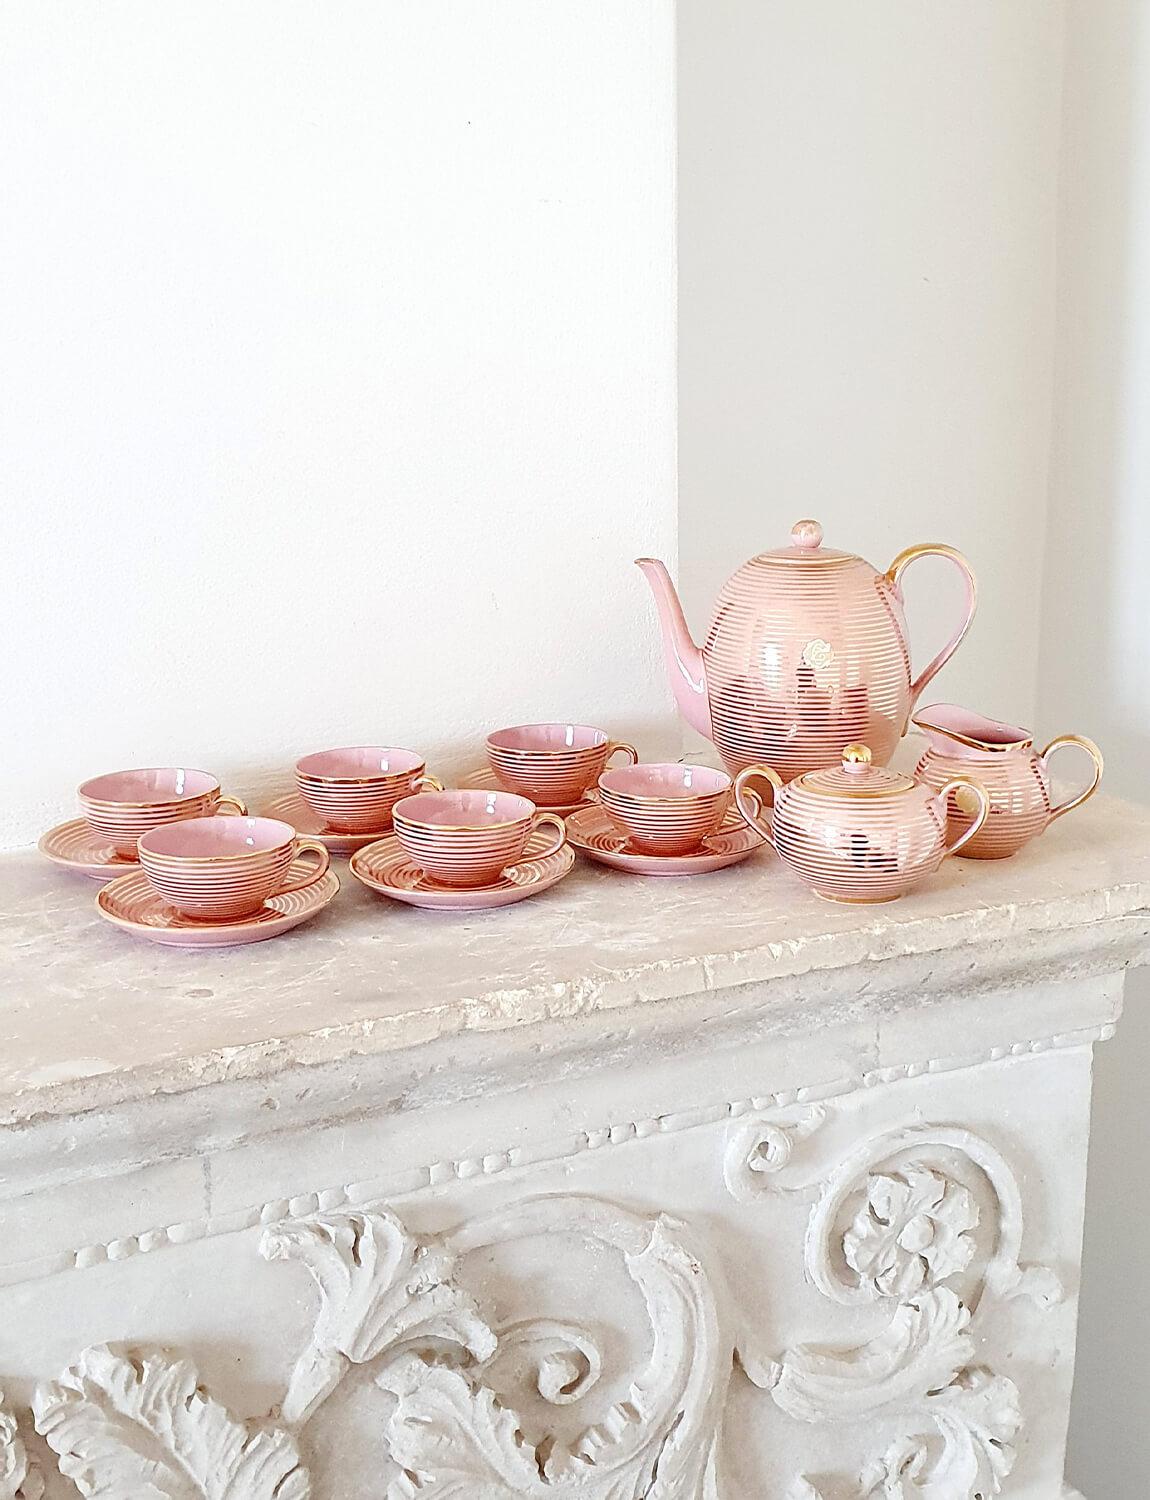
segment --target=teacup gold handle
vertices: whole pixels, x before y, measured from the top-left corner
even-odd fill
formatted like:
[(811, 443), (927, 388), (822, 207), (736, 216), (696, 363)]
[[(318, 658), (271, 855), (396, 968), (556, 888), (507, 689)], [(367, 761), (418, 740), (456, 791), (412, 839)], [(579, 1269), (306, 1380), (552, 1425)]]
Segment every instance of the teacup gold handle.
[(983, 828), (990, 811), (990, 803), (989, 796), (984, 786), (972, 778), (958, 777), (947, 782), (937, 794), (936, 801), (942, 810), (942, 817), (945, 823), (947, 818), (950, 794), (960, 789), (968, 789), (976, 795), (979, 801), (979, 807), (970, 825), (955, 841), (944, 848), (944, 858), (959, 851)]
[(1098, 746), (1087, 737), (1071, 734), (1056, 737), (1041, 753), (1040, 759), (1049, 771), (1049, 758), (1054, 750), (1071, 744), (1085, 751), (1091, 757), (1094, 767), (1093, 779), (1085, 789), (1052, 809), (1050, 818), (1052, 822), (1086, 802), (1097, 791), (1104, 769), (1103, 756)]
[(530, 857), (534, 859), (544, 859), (559, 852), (566, 842), (567, 836), (566, 824), (563, 818), (557, 814), (545, 811), (535, 813), (531, 820), (531, 832), (536, 831), (546, 825), (551, 825), (555, 832), (554, 844), (544, 850), (532, 853)]
[(330, 853), (323, 844), (315, 840), (300, 838), (296, 841), (293, 857), (293, 868), (296, 860), (307, 854), (315, 854), (317, 861), (316, 869), (301, 879), (293, 879), (290, 873), (280, 893), (299, 891), (314, 884), (325, 876), (330, 866)]
[(248, 811), (246, 804), (242, 799), (229, 795), (221, 795), (216, 805), (216, 813), (221, 815), (238, 816), (248, 816)]
[(614, 754), (621, 752), (627, 756), (627, 764), (634, 765), (638, 763), (639, 757), (637, 749), (628, 742), (624, 742), (611, 740), (607, 742), (605, 764), (610, 762)]
[(413, 784), (413, 792), (431, 791), (440, 792), (445, 790), (444, 783), (434, 775), (424, 774), (418, 777)]
[[(734, 800), (739, 812), (749, 827), (775, 848), (775, 843), (773, 831), (773, 806), (777, 793), (783, 789), (782, 778), (767, 764), (756, 764), (745, 768), (736, 777), (734, 783)], [(761, 797), (748, 783), (755, 780), (768, 782), (772, 790), (770, 804), (772, 815), (767, 816), (767, 806)]]

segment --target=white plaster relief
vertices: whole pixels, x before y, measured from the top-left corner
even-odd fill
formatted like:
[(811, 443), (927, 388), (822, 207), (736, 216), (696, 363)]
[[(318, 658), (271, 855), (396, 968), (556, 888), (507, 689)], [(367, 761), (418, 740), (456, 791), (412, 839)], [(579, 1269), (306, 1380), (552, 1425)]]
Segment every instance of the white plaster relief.
[(44, 1492), (44, 1483), (38, 1469), (30, 1463), (13, 1414), (0, 1392), (0, 1500), (40, 1500)]
[(40, 1386), (32, 1399), (37, 1428), (58, 1456), (61, 1472), (73, 1481), (82, 1495), (100, 1500), (306, 1500), (311, 1487), (292, 1438), (285, 1431), (242, 1424), (204, 1391), (189, 1360), (157, 1350), (118, 1349), (107, 1345), (90, 1347), (57, 1381)]
[[(136, 1233), (0, 1268), (0, 1286), (11, 1286), (70, 1270), (84, 1268), (251, 1228), (299, 1219), (315, 1213), (403, 1198), (453, 1182), (464, 1182), (545, 1163), (569, 1160), (588, 1152), (802, 1105), (812, 1106), (859, 1090), (1044, 1052), (1092, 1045), (1113, 1035), (1114, 1027), (1105, 1025), (992, 1048), (972, 1056), (925, 1059), (788, 1090), (742, 1098), (691, 1111), (585, 1129), (572, 1136), (533, 1142), (528, 1148), (514, 1147), (410, 1169), (402, 1175), (349, 1183)], [(770, 1168), (771, 1147), (764, 1137), (759, 1164), (736, 1187), (741, 1168), (732, 1165), (729, 1185), (734, 1196), (746, 1201), (757, 1196), (762, 1183), (755, 1178)], [(757, 1127), (748, 1119), (748, 1139)], [(771, 1191), (791, 1191), (776, 1182)]]
[[(973, 1132), (951, 1127), (913, 1127), (886, 1132), (860, 1148), (825, 1177), (808, 1223), (804, 1257), (809, 1278), (826, 1297), (845, 1305), (887, 1304), (893, 1310), (877, 1336), (856, 1348), (797, 1344), (773, 1360), (740, 1348), (743, 1367), (786, 1414), (803, 1423), (889, 1423), (894, 1433), (880, 1457), (862, 1466), (856, 1481), (848, 1481), (850, 1500), (991, 1500), (1012, 1470), (1022, 1418), (1014, 1382), (974, 1363), (976, 1346), (971, 1329), (986, 1296), (1008, 1298), (1025, 1295), (1048, 1307), (1061, 1296), (1057, 1278), (1046, 1268), (1021, 1266), (1022, 1212), (1017, 1182), (998, 1150)], [(977, 1168), (994, 1192), (994, 1219), (983, 1223), (973, 1193), (952, 1174), (955, 1159)], [(848, 1493), (842, 1482), (797, 1476), (788, 1500), (831, 1500), (824, 1483), (833, 1483), (835, 1499)], [(980, 1249), (985, 1266), (973, 1284), (963, 1285)]]

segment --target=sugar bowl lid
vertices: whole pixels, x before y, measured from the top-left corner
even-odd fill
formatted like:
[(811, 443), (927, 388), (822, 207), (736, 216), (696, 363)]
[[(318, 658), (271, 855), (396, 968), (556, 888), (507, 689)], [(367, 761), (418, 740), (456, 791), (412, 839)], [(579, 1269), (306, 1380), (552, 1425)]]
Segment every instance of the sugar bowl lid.
[(823, 547), (823, 528), (817, 520), (804, 519), (796, 522), (792, 527), (788, 546), (765, 551), (757, 556), (756, 561), (806, 567), (833, 564), (839, 565), (862, 561), (856, 554)]
[(835, 797), (872, 797), (896, 795), (915, 789), (918, 785), (912, 778), (887, 767), (876, 766), (872, 762), (872, 752), (865, 744), (852, 743), (843, 748), (841, 765), (837, 767), (807, 772), (799, 776), (793, 783), (812, 793)]

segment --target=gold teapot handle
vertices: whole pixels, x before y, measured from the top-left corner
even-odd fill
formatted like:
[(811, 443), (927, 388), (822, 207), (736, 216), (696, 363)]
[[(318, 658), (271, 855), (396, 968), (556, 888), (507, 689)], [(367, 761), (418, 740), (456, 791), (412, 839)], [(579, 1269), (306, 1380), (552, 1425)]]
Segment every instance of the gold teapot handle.
[(959, 571), (965, 583), (965, 614), (958, 628), (941, 650), (913, 682), (910, 689), (910, 705), (912, 709), (925, 688), (949, 660), (964, 638), (973, 620), (977, 604), (977, 587), (974, 575), (965, 557), (958, 550), (943, 544), (920, 544), (906, 549), (894, 559), (885, 576), (893, 588), (901, 595), (900, 582), (901, 576), (909, 564), (924, 556), (933, 555), (948, 559)]
[(1084, 750), (1091, 757), (1094, 767), (1093, 779), (1082, 791), (1051, 809), (1050, 823), (1080, 806), (1090, 798), (1098, 788), (1104, 769), (1103, 756), (1098, 746), (1087, 737), (1073, 734), (1058, 736), (1041, 752), (1040, 759), (1049, 772), (1049, 758), (1053, 751), (1063, 746), (1074, 745)]

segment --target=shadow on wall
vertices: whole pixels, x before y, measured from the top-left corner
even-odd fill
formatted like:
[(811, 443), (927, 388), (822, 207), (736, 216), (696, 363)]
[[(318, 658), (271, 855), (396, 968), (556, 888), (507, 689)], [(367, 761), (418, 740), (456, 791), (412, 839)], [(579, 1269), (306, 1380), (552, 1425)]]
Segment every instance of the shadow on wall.
[[(1145, 801), (1150, 750), (1150, 665), (1146, 579), (1150, 572), (1150, 7), (1142, 0), (1071, 0), (1067, 11), (1056, 384), (1039, 695), (1041, 731), (1055, 733), (1069, 726), (1097, 738), (1107, 755), (1107, 791)], [(1088, 1499), (1142, 1495), (1150, 1465), (1145, 1416), (1150, 1409), (1150, 1277), (1146, 1275), (1150, 1225), (1150, 1156), (1146, 1133), (1145, 1070), (1150, 1051), (1150, 971), (1131, 975), (1118, 1039), (1097, 1052), (1076, 1384), (1067, 1472)]]

